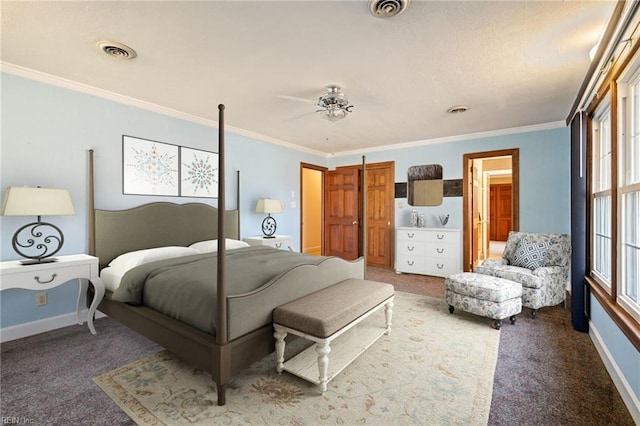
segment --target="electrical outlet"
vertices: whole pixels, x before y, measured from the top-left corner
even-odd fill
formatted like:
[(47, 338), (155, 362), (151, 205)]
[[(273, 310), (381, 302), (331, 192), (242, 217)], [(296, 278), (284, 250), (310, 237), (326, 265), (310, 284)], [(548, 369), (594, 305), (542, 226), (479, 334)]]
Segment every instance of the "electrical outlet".
[(38, 306), (42, 306), (47, 304), (48, 302), (47, 296), (47, 292), (41, 292), (36, 295), (36, 305)]

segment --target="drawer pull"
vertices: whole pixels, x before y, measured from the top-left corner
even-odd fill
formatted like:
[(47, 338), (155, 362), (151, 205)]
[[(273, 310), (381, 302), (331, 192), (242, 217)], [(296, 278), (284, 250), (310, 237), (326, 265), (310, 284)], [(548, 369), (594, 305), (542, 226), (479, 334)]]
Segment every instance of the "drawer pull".
[(445, 249), (436, 248), (437, 253), (441, 254), (445, 252), (444, 251)]
[(413, 251), (415, 248), (414, 246), (408, 247), (410, 246), (407, 246), (407, 250), (409, 251)]
[(35, 276), (34, 279), (40, 284), (46, 284), (51, 282), (56, 278), (57, 274), (55, 272), (48, 281), (40, 281), (40, 277), (39, 276)]
[(407, 233), (408, 238), (413, 238), (415, 235), (415, 233)]
[(443, 269), (444, 265), (445, 264), (436, 264), (438, 268), (439, 269)]
[(282, 243), (275, 243), (276, 248), (278, 248), (278, 249), (282, 247)]
[(407, 261), (407, 263), (409, 266), (413, 266), (414, 265), (414, 261)]
[(440, 240), (441, 240), (446, 236), (443, 234), (436, 234), (437, 238)]

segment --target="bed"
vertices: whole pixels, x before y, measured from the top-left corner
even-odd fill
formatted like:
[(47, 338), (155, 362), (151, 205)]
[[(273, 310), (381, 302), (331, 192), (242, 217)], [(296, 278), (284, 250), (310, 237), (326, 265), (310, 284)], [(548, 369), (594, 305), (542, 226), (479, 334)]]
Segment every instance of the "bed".
[[(272, 312), (275, 307), (350, 278), (364, 278), (364, 256), (354, 261), (347, 261), (333, 257), (321, 258), (297, 263), (289, 259), (283, 262), (282, 271), (271, 270), (264, 283), (252, 284), (249, 289), (240, 285), (241, 291), (237, 292), (238, 284), (234, 279), (239, 267), (257, 262), (251, 260), (254, 253), (265, 257), (271, 250), (276, 257), (285, 256), (287, 252), (261, 246), (249, 248), (227, 248), (228, 244), (217, 245), (217, 241), (237, 241), (240, 237), (239, 221), (240, 202), (238, 177), (235, 210), (225, 210), (224, 131), (224, 105), (219, 105), (219, 157), (218, 208), (199, 203), (176, 204), (165, 202), (150, 203), (130, 209), (114, 211), (95, 208), (93, 150), (89, 150), (89, 253), (99, 258), (101, 272), (106, 280), (109, 263), (131, 252), (168, 247), (188, 247), (197, 242), (205, 241), (217, 249), (216, 253), (189, 254), (178, 260), (171, 258), (153, 262), (154, 267), (164, 270), (166, 262), (182, 265), (181, 273), (172, 275), (182, 277), (186, 270), (212, 271), (205, 278), (214, 289), (215, 297), (210, 298), (213, 326), (213, 330), (188, 320), (180, 319), (143, 304), (121, 301), (120, 289), (108, 290), (98, 307), (100, 311), (162, 346), (183, 360), (210, 373), (216, 385), (219, 405), (224, 405), (226, 385), (232, 375), (275, 351), (272, 322)], [(240, 265), (234, 263), (234, 258), (242, 258)], [(194, 268), (195, 262), (209, 262)], [(286, 256), (306, 256), (301, 254), (290, 253)], [(185, 286), (184, 292), (191, 291)]]

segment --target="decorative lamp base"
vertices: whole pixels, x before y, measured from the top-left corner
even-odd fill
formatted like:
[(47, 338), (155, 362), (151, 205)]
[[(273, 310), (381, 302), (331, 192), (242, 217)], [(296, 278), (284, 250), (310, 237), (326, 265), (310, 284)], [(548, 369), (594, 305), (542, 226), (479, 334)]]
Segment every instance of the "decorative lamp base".
[(43, 264), (57, 262), (58, 260), (57, 258), (49, 257), (47, 258), (37, 259), (21, 260), (20, 263), (22, 265), (28, 265)]
[(270, 216), (270, 214), (265, 218), (262, 223), (262, 229), (264, 236), (264, 238), (274, 238), (274, 236), (276, 229), (277, 224), (274, 218)]
[(55, 262), (57, 259), (51, 257), (60, 250), (64, 241), (64, 237), (62, 232), (56, 225), (38, 220), (37, 222), (30, 223), (17, 230), (12, 239), (12, 245), (17, 254), (27, 259), (19, 262), (24, 265), (29, 265), (43, 263)]

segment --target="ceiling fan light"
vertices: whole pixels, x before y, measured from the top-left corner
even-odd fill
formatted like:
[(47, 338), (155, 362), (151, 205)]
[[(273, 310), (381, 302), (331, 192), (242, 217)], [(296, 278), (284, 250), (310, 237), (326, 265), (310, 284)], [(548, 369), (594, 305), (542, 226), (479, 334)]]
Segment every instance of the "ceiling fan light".
[(325, 119), (334, 122), (346, 117), (347, 113), (351, 112), (353, 105), (349, 105), (349, 102), (345, 95), (341, 91), (341, 87), (337, 85), (330, 85), (326, 87), (327, 91), (323, 96), (319, 97), (317, 105), (323, 109), (318, 110)]
[(338, 107), (332, 106), (328, 108), (323, 112), (323, 117), (332, 122), (334, 122), (346, 117), (347, 111)]

